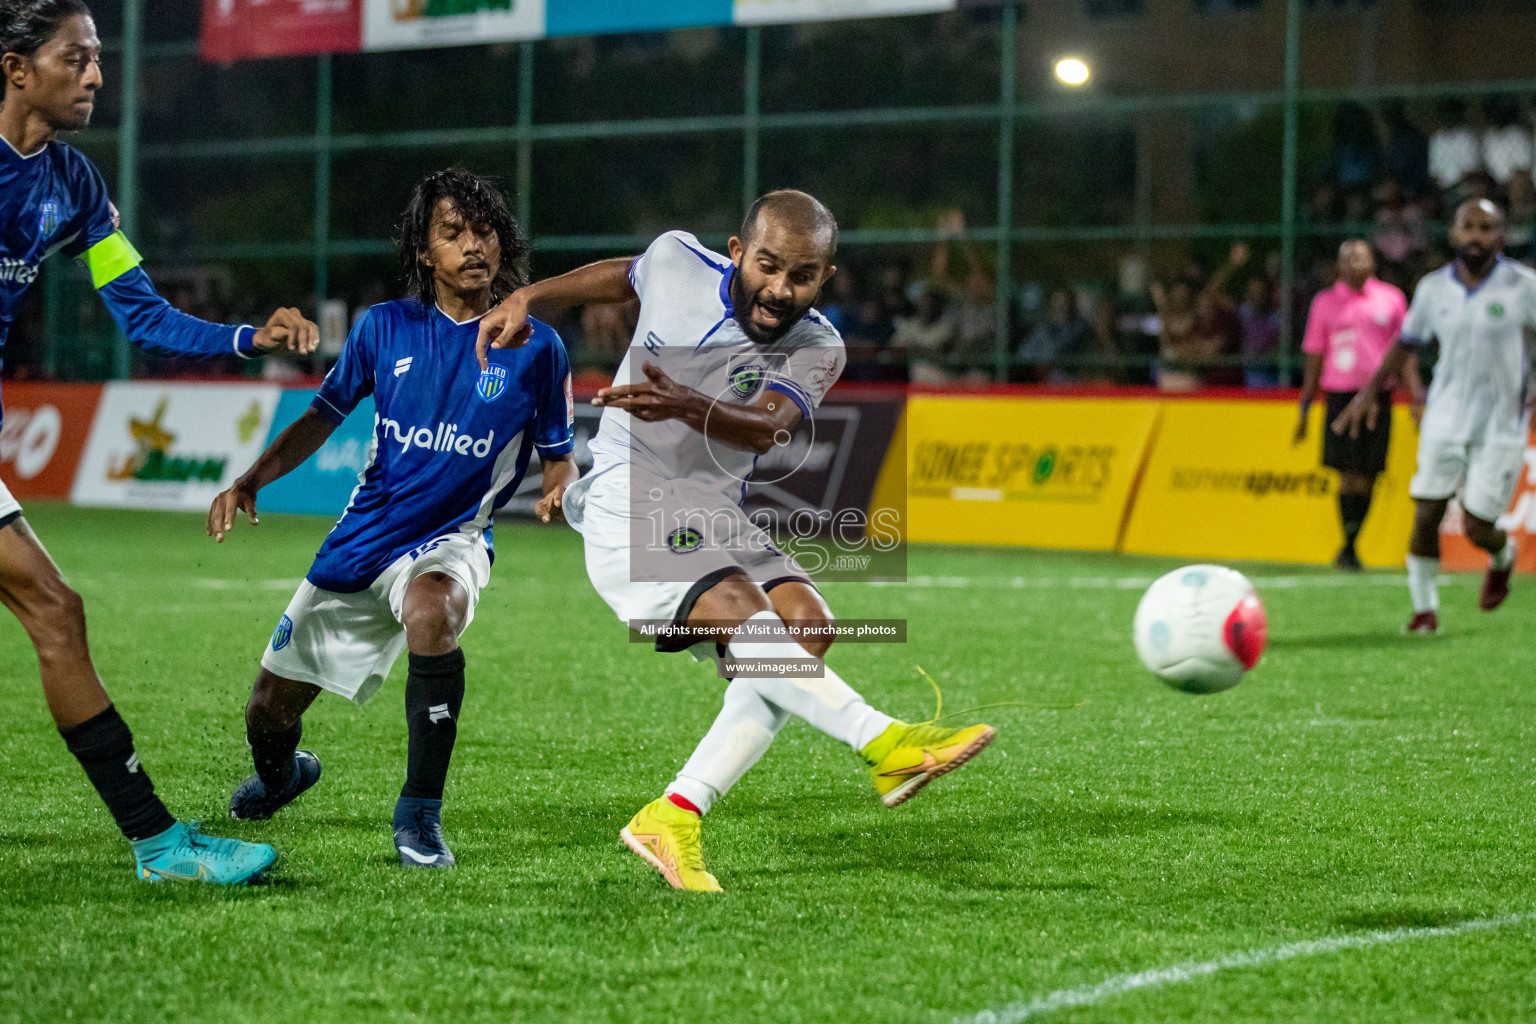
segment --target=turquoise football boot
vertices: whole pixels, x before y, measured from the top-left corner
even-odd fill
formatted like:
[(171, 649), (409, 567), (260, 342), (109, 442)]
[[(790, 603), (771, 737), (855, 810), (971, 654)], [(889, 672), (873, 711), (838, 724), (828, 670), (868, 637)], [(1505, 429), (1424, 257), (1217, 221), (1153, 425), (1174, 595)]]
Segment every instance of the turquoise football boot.
[(142, 881), (155, 882), (168, 880), (209, 882), (219, 884), (248, 884), (256, 880), (276, 862), (277, 854), (272, 846), (202, 835), (199, 821), (188, 824), (178, 823), (157, 836), (133, 842), (137, 874)]

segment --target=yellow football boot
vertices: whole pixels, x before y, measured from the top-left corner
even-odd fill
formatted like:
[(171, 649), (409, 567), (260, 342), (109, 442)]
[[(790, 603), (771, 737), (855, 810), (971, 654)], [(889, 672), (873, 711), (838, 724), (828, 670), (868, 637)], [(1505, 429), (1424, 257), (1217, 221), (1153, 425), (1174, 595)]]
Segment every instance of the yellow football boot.
[(909, 724), (897, 721), (890, 726), (861, 752), (870, 769), (877, 791), (886, 807), (895, 807), (909, 799), (931, 781), (964, 764), (988, 745), (995, 736), (994, 728), (986, 725), (977, 725), (957, 730), (925, 724)]
[(714, 876), (705, 869), (701, 843), (701, 818), (698, 814), (680, 807), (663, 797), (642, 808), (621, 831), (621, 838), (630, 849), (658, 870), (670, 885), (678, 889), (703, 892), (723, 892)]

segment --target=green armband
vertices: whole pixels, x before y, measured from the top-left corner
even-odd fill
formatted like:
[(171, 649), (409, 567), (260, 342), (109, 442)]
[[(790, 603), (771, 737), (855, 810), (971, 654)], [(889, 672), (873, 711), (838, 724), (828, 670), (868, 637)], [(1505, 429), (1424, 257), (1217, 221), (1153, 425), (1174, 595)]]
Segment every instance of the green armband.
[(91, 247), (81, 255), (90, 272), (94, 288), (99, 289), (141, 264), (142, 258), (121, 231), (117, 231)]

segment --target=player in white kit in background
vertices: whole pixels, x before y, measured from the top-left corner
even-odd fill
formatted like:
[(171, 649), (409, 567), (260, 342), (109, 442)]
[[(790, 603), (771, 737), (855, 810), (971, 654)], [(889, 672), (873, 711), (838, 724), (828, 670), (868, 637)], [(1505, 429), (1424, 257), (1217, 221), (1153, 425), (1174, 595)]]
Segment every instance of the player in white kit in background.
[[(684, 231), (662, 235), (640, 257), (599, 262), (515, 292), (482, 322), (479, 350), (520, 344), (530, 311), (641, 299), (641, 314), (629, 354), (614, 381), (593, 400), (606, 409), (592, 446), (593, 471), (564, 493), (564, 517), (583, 534), (588, 574), (599, 593), (623, 622), (673, 622), (691, 627), (689, 639), (656, 642), (658, 651), (681, 651), (701, 639), (718, 643), (730, 659), (757, 662), (730, 681), (718, 719), (663, 795), (636, 814), (622, 832), (623, 841), (678, 889), (720, 891), (700, 852), (701, 817), (763, 754), (792, 714), (860, 753), (886, 806), (897, 806), (931, 781), (967, 761), (990, 742), (994, 731), (984, 724), (958, 730), (899, 722), (876, 710), (821, 661), (832, 639), (788, 638), (785, 621), (815, 628), (830, 624), (832, 615), (806, 572), (739, 507), (757, 457), (789, 442), (798, 427), (814, 428), (815, 411), (843, 369), (846, 356), (840, 336), (810, 305), (834, 271), (837, 224), (825, 206), (805, 193), (787, 190), (766, 195), (753, 204), (727, 256), (710, 251)], [(816, 671), (816, 678), (777, 675), (765, 660)]]
[(1374, 425), (1378, 385), (1399, 373), (1410, 352), (1435, 340), (1441, 346), (1422, 421), (1416, 471), (1409, 488), (1417, 507), (1407, 564), (1413, 614), (1407, 630), (1431, 634), (1438, 630), (1439, 529), (1450, 499), (1460, 490), (1465, 532), (1470, 541), (1490, 554), (1490, 563), (1479, 598), (1482, 610), (1493, 610), (1505, 600), (1517, 553), (1515, 542), (1495, 523), (1508, 509), (1521, 473), (1530, 420), (1529, 351), (1536, 329), (1536, 271), (1502, 256), (1505, 220), (1502, 211), (1489, 200), (1473, 200), (1459, 206), (1449, 234), (1455, 260), (1419, 281), (1399, 340), (1384, 359), (1369, 389), (1363, 389), (1332, 425), (1335, 432), (1357, 432), (1360, 424)]

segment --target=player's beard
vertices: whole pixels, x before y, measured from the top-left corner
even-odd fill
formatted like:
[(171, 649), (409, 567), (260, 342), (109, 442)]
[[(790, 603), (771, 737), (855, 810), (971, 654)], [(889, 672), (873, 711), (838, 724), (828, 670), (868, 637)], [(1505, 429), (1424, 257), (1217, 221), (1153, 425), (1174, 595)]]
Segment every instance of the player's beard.
[(1486, 276), (1491, 270), (1498, 255), (1497, 251), (1478, 244), (1475, 243), (1458, 247), (1454, 251), (1457, 260), (1474, 276), (1480, 278)]
[[(764, 299), (761, 289), (757, 293), (748, 292), (742, 271), (737, 267), (732, 274), (730, 293), (734, 317), (751, 342), (762, 345), (771, 345), (784, 337), (809, 309), (809, 305), (800, 308)], [(780, 318), (777, 328), (766, 328), (752, 320), (752, 312), (755, 305), (761, 305)]]

